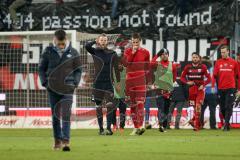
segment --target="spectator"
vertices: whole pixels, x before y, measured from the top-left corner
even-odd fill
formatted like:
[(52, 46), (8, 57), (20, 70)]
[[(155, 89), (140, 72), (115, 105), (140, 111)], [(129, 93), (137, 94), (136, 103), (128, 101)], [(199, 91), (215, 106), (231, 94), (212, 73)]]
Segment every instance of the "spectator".
[(31, 4), (32, 0), (15, 0), (9, 7), (10, 17), (11, 15), (12, 22), (13, 26), (12, 24), (13, 29), (17, 29), (17, 27), (18, 21), (19, 21), (16, 13), (17, 9), (18, 9), (22, 7), (27, 4)]
[(117, 17), (118, 1), (119, 0), (112, 0), (112, 6), (111, 17), (112, 19), (116, 19)]

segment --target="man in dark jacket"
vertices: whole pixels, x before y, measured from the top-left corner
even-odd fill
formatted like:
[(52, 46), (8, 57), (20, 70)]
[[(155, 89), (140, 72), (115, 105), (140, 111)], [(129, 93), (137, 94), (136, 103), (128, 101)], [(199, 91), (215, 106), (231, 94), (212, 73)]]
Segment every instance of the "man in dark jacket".
[(74, 89), (77, 87), (80, 80), (81, 74), (81, 66), (79, 54), (73, 47), (72, 49), (70, 42), (67, 40), (65, 30), (59, 30), (55, 32), (54, 39), (54, 43), (46, 48), (43, 53), (39, 65), (39, 74), (42, 85), (47, 88), (50, 106), (51, 107), (52, 115), (53, 133), (55, 141), (53, 148), (56, 150), (63, 149), (63, 151), (70, 151), (69, 143), (70, 137), (70, 127), (71, 105), (72, 105)]
[[(205, 91), (206, 95), (204, 101), (204, 102), (201, 109), (201, 116), (200, 118), (201, 122), (203, 128), (204, 126), (204, 114), (207, 107), (209, 107), (210, 115), (210, 129), (216, 129), (216, 108), (218, 104), (217, 101), (217, 86), (214, 78), (212, 78), (212, 80), (210, 84), (206, 85), (206, 89)], [(213, 70), (213, 67), (210, 60), (208, 56), (204, 56), (202, 59), (202, 63), (206, 65), (210, 73), (212, 74)]]
[(183, 85), (179, 78), (177, 78), (173, 85), (174, 87), (174, 89), (172, 93), (171, 101), (169, 109), (168, 120), (168, 128), (170, 128), (170, 126), (173, 110), (174, 112), (174, 108), (177, 108), (177, 114), (175, 122), (175, 129), (180, 129), (179, 126), (180, 121), (182, 113), (182, 109), (187, 107), (188, 103), (188, 90), (186, 85)]
[[(113, 74), (112, 70), (114, 67), (116, 73), (118, 73), (118, 64), (117, 59), (118, 59), (116, 54), (114, 51), (107, 48), (108, 43), (108, 39), (107, 35), (103, 34), (101, 34), (96, 40), (91, 42), (87, 43), (85, 47), (86, 49), (93, 57), (95, 69), (95, 75), (96, 75), (93, 87), (92, 99), (96, 104), (96, 111), (99, 128), (99, 135), (112, 135), (113, 133), (111, 129), (114, 108), (113, 105), (114, 96), (113, 83), (113, 78), (112, 80)], [(107, 111), (107, 128), (106, 132), (104, 132), (103, 125), (103, 115), (102, 108), (106, 105)], [(116, 74), (117, 80), (118, 83), (120, 80), (120, 75)], [(96, 48), (92, 46), (96, 44)], [(104, 102), (106, 102), (106, 103), (104, 106)]]

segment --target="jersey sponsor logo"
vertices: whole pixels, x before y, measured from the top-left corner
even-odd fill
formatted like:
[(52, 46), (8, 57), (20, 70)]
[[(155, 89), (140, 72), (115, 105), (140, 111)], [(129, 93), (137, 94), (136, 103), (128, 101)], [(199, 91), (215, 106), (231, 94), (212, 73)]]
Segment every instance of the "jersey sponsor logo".
[(199, 75), (190, 75), (187, 77), (192, 78), (201, 78), (203, 76)]
[(220, 71), (234, 71), (232, 69), (222, 68), (221, 67)]

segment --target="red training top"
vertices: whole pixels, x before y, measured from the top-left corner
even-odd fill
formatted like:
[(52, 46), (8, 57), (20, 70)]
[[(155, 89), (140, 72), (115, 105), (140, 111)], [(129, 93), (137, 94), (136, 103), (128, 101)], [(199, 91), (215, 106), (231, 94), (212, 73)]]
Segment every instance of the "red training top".
[[(216, 80), (217, 80), (218, 84), (218, 89), (225, 89), (236, 88), (236, 78), (240, 77), (239, 76), (239, 71), (237, 62), (233, 59), (232, 58), (228, 58), (224, 59), (222, 58), (218, 60), (217, 60), (215, 65), (213, 75)], [(240, 85), (238, 85), (238, 90), (240, 90)]]

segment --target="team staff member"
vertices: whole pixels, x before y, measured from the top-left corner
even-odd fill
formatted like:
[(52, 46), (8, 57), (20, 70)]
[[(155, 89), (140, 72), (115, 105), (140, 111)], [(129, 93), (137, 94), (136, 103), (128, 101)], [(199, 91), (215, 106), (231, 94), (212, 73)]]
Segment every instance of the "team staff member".
[[(233, 109), (233, 103), (235, 99), (236, 87), (236, 81), (239, 77), (239, 74), (238, 65), (236, 61), (229, 57), (229, 50), (228, 46), (222, 46), (221, 49), (221, 59), (217, 60), (214, 68), (214, 72), (213, 75), (216, 80), (218, 83), (218, 90), (219, 100), (221, 112), (224, 118), (225, 122), (224, 126), (223, 131), (230, 131), (230, 119), (232, 115)], [(238, 90), (237, 95), (239, 95), (240, 93), (239, 88), (240, 90), (240, 85), (238, 85)]]
[[(115, 69), (115, 73), (118, 73), (117, 59), (117, 55), (114, 51), (107, 48), (108, 42), (108, 38), (106, 34), (101, 34), (96, 40), (91, 42), (87, 43), (85, 47), (88, 52), (93, 56), (96, 77), (95, 78), (93, 90), (92, 99), (96, 104), (96, 111), (99, 128), (99, 135), (112, 135), (113, 133), (111, 129), (114, 108), (113, 103), (114, 98), (113, 83), (113, 78), (112, 80), (113, 74), (112, 69)], [(104, 106), (103, 102), (106, 100), (107, 114), (107, 128), (106, 132), (104, 131), (103, 124), (103, 112), (102, 110)], [(119, 83), (120, 79), (119, 74), (116, 74), (117, 80)], [(92, 46), (96, 44), (95, 48)]]
[[(201, 108), (202, 103), (203, 105), (205, 94), (205, 86), (209, 83), (211, 82), (211, 77), (209, 72), (207, 69), (206, 65), (202, 64), (201, 61), (201, 57), (198, 53), (194, 52), (193, 54), (192, 52), (192, 63), (185, 66), (185, 67), (180, 78), (183, 83), (189, 85), (189, 100), (194, 103), (194, 115), (192, 119), (189, 123), (194, 127), (194, 131), (196, 131), (200, 130), (201, 126), (200, 120)], [(208, 79), (204, 80), (205, 76)]]

